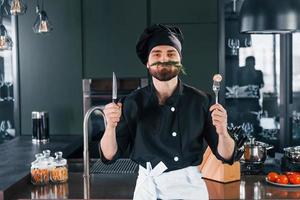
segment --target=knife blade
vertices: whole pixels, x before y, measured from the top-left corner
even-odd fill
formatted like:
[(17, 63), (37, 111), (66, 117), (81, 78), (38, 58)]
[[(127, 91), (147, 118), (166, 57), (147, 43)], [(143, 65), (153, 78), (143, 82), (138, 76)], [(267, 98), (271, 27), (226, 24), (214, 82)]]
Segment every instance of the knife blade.
[(113, 71), (112, 84), (112, 102), (117, 103), (117, 89), (118, 91), (117, 85), (117, 81), (115, 73)]

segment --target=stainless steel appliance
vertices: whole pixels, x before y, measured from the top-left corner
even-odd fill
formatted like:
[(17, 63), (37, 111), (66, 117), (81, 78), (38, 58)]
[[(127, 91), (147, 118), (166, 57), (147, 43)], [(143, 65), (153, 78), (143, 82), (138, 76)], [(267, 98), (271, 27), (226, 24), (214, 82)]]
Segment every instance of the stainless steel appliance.
[[(87, 110), (93, 106), (104, 106), (112, 101), (112, 79), (110, 78), (103, 78), (101, 79), (83, 79), (83, 103), (84, 115), (87, 111)], [(118, 89), (118, 96), (117, 98), (119, 99), (127, 95), (134, 90), (148, 85), (148, 78), (146, 77), (144, 78), (119, 78), (117, 79)]]
[(294, 147), (290, 147), (284, 148), (284, 156), (290, 160), (290, 161), (300, 163), (300, 146), (296, 146)]
[(267, 157), (267, 151), (273, 148), (273, 146), (259, 141), (255, 141), (255, 137), (251, 137), (249, 142), (245, 143), (244, 146), (244, 150), (245, 148), (244, 154), (242, 158), (245, 162), (260, 163), (264, 163)]
[(283, 171), (300, 171), (300, 146), (293, 146), (295, 147), (290, 147), (284, 148), (284, 155), (281, 161), (281, 166)]
[[(105, 105), (112, 102), (112, 78), (90, 79), (83, 79), (83, 106), (84, 116), (91, 107), (98, 106), (103, 109)], [(97, 110), (91, 114), (89, 122), (89, 131), (92, 144), (90, 146), (90, 150), (91, 158), (99, 158), (98, 148), (98, 144), (105, 130), (103, 118), (98, 116)], [(133, 91), (139, 88), (144, 87), (148, 85), (148, 78), (146, 77), (144, 78), (117, 78), (117, 84), (118, 92), (117, 101), (124, 97)], [(118, 76), (118, 74), (115, 75)]]
[[(250, 137), (248, 143), (247, 141), (244, 145), (244, 152), (243, 156), (240, 161), (241, 165), (241, 173), (244, 174), (251, 175), (266, 174), (266, 170), (267, 172), (269, 170), (265, 168), (266, 166), (265, 161), (267, 157), (267, 151), (273, 148), (273, 146), (259, 141), (256, 141), (254, 137)], [(270, 168), (270, 167), (271, 166), (267, 167)]]

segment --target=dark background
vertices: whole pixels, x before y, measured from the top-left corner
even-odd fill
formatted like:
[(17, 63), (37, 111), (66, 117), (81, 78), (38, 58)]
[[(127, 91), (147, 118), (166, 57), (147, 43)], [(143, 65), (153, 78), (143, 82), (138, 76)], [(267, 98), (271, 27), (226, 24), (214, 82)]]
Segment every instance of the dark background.
[(140, 64), (135, 54), (135, 44), (138, 36), (148, 24), (157, 23), (177, 24), (182, 28), (185, 38), (183, 57), (183, 64), (186, 68), (187, 76), (181, 77), (185, 82), (205, 91), (211, 92), (212, 76), (219, 70), (218, 39), (218, 0), (207, 1), (189, 0), (188, 2), (177, 0), (133, 0), (129, 1), (109, 0), (44, 0), (44, 7), (54, 27), (53, 32), (48, 35), (37, 35), (33, 33), (32, 28), (36, 15), (35, 10), (35, 1), (27, 1), (28, 9), (26, 14), (18, 18), (19, 59), (20, 85), (19, 91), (20, 99), (20, 119), (21, 135), (31, 135), (31, 110), (45, 110), (50, 112), (50, 135), (62, 135), (71, 134), (82, 135), (83, 110), (82, 105), (82, 78), (110, 78), (114, 70), (118, 77), (147, 77), (146, 67)]

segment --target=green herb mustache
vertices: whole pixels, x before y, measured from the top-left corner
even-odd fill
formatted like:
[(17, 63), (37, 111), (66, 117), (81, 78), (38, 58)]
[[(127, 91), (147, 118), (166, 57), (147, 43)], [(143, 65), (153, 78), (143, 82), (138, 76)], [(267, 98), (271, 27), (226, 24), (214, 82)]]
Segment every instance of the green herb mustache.
[(171, 67), (173, 66), (179, 68), (181, 72), (185, 75), (186, 75), (186, 73), (185, 69), (181, 63), (177, 61), (172, 61), (162, 62), (158, 61), (153, 63), (149, 66), (155, 66), (159, 65), (163, 67)]

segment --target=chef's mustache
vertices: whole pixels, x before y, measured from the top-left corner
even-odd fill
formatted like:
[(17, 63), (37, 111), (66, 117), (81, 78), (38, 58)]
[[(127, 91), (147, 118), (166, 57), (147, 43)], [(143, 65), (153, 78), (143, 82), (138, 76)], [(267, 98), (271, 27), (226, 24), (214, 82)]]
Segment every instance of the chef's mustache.
[(184, 74), (186, 74), (185, 70), (183, 66), (180, 62), (176, 61), (170, 61), (162, 62), (158, 61), (153, 63), (149, 66), (151, 67), (152, 66), (159, 66), (157, 65), (164, 67), (171, 67), (173, 66), (179, 69), (180, 69), (180, 71)]

